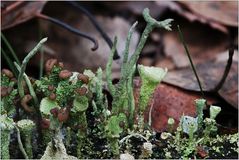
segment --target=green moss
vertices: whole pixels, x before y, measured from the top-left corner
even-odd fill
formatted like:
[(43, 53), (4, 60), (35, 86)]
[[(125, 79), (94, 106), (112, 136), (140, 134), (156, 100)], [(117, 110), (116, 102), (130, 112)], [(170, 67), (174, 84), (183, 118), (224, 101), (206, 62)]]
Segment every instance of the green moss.
[(5, 74), (1, 73), (1, 86), (9, 86), (10, 82), (10, 80)]
[(48, 77), (48, 81), (49, 79), (48, 84), (49, 86), (50, 84), (56, 86), (57, 86), (60, 81), (59, 74), (62, 69), (61, 67), (54, 65), (49, 76)]
[(1, 114), (7, 114), (8, 116), (12, 116), (15, 112), (15, 99), (18, 93), (17, 89), (15, 89), (13, 88), (16, 83), (10, 80), (5, 74), (1, 73), (1, 87), (5, 87), (12, 88), (12, 89), (9, 94), (3, 97), (1, 97), (0, 105), (1, 109)]
[(61, 81), (59, 82), (57, 87), (56, 90), (56, 99), (57, 103), (61, 106), (66, 106), (70, 99), (73, 98), (74, 93), (73, 95), (74, 89), (70, 82), (67, 80), (63, 81)]

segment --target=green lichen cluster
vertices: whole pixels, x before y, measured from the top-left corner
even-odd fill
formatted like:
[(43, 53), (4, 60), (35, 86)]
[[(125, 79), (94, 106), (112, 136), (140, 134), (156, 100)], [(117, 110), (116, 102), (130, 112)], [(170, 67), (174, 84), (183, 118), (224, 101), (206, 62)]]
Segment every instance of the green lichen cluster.
[[(137, 23), (133, 24), (129, 31), (126, 42), (121, 69), (121, 78), (117, 84), (113, 84), (112, 79), (112, 67), (113, 57), (116, 51), (117, 41), (116, 37), (114, 42), (108, 62), (106, 66), (106, 84), (103, 79), (104, 73), (100, 67), (95, 74), (89, 70), (85, 70), (83, 74), (76, 72), (72, 72), (65, 70), (62, 63), (52, 60), (46, 66), (46, 75), (38, 80), (32, 80), (27, 76), (25, 72), (27, 64), (31, 58), (35, 55), (47, 39), (42, 39), (37, 45), (24, 59), (21, 65), (14, 63), (19, 72), (17, 89), (14, 81), (5, 74), (1, 74), (1, 88), (10, 90), (2, 97), (1, 106), (1, 117), (0, 121), (1, 133), (1, 158), (6, 159), (10, 158), (9, 152), (10, 134), (15, 125), (17, 132), (19, 147), (25, 158), (33, 158), (32, 148), (32, 133), (39, 130), (39, 135), (43, 134), (43, 142), (46, 147), (44, 154), (41, 159), (77, 159), (68, 155), (66, 150), (74, 148), (73, 152), (79, 159), (96, 158), (119, 158), (134, 159), (134, 156), (141, 159), (157, 157), (155, 153), (157, 149), (161, 150), (164, 158), (175, 158), (173, 153), (178, 153), (176, 158), (189, 158), (196, 157), (198, 147), (212, 147), (207, 151), (220, 153), (223, 148), (219, 146), (225, 142), (232, 144), (231, 152), (238, 152), (238, 134), (221, 136), (217, 135), (217, 124), (215, 119), (222, 109), (216, 106), (210, 106), (210, 117), (203, 119), (203, 110), (206, 104), (206, 100), (200, 99), (195, 101), (197, 113), (197, 117), (191, 117), (184, 114), (181, 118), (180, 123), (175, 133), (174, 130), (174, 119), (169, 118), (168, 123), (167, 132), (163, 132), (160, 137), (161, 142), (166, 142), (167, 146), (155, 149), (158, 142), (153, 144), (152, 141), (156, 142), (156, 133), (149, 128), (151, 125), (151, 114), (152, 108), (150, 108), (149, 115), (148, 124), (145, 124), (144, 113), (150, 101), (153, 97), (154, 90), (166, 75), (167, 69), (137, 65), (137, 61), (151, 31), (155, 28), (162, 28), (167, 30), (171, 30), (171, 18), (163, 21), (157, 21), (149, 15), (149, 9), (143, 10), (143, 16), (147, 24), (142, 34), (135, 52), (129, 58), (129, 47), (132, 35)], [(22, 116), (15, 124), (11, 117), (15, 112), (16, 105), (15, 101), (18, 97), (21, 102), (29, 90), (32, 100), (27, 103), (35, 108), (30, 114), (20, 108), (20, 112), (18, 116)], [(138, 72), (142, 83), (140, 91), (138, 114), (135, 113), (135, 104), (133, 90), (133, 79), (136, 72)], [(135, 138), (141, 142), (136, 146), (131, 142)], [(138, 155), (134, 154), (136, 147), (140, 151)], [(95, 149), (99, 142), (102, 145), (100, 149)], [(110, 95), (105, 95), (105, 90), (108, 90)], [(38, 117), (34, 121), (30, 120), (34, 116)], [(111, 95), (112, 103), (107, 102)], [(26, 86), (23, 85), (25, 80)], [(34, 127), (38, 127), (35, 131)]]
[(1, 159), (10, 159), (9, 149), (10, 139), (10, 133), (13, 128), (14, 128), (13, 121), (11, 118), (7, 117), (7, 115), (5, 114), (1, 114), (0, 121), (1, 137)]
[[(168, 19), (164, 21), (157, 21), (150, 16), (148, 8), (143, 10), (143, 16), (147, 24), (142, 34), (138, 45), (135, 51), (131, 57), (128, 57), (129, 53), (129, 47), (134, 28), (137, 24), (137, 22), (130, 28), (126, 42), (124, 53), (123, 62), (121, 68), (121, 77), (118, 83), (115, 85), (112, 84), (111, 69), (113, 58), (116, 48), (117, 38), (115, 38), (114, 44), (106, 68), (107, 84), (110, 92), (113, 97), (112, 108), (112, 116), (120, 117), (118, 116), (124, 114), (126, 119), (122, 121), (126, 121), (129, 128), (133, 129), (134, 119), (134, 113), (135, 107), (133, 93), (133, 78), (136, 68), (136, 63), (142, 50), (151, 31), (155, 28), (163, 28), (167, 30), (171, 30), (170, 28), (172, 19)], [(153, 84), (148, 91), (145, 86), (141, 88), (143, 91), (146, 90), (146, 95), (140, 95), (141, 102), (143, 102), (141, 112), (143, 112), (143, 108), (148, 102), (149, 98), (153, 92), (156, 86), (160, 81), (156, 75), (152, 77), (152, 73), (144, 76), (146, 78), (150, 77), (153, 79)], [(120, 134), (128, 128), (124, 128), (124, 130), (118, 133), (119, 135), (108, 135), (108, 141), (112, 141), (112, 139), (115, 141), (113, 146), (111, 145), (111, 149), (113, 153), (117, 156), (119, 152), (119, 148), (117, 145), (118, 140), (114, 137), (120, 137)], [(119, 122), (114, 119), (108, 119), (108, 124), (115, 124), (111, 126), (119, 126)], [(113, 132), (115, 128), (108, 128), (108, 130)], [(138, 67), (142, 69), (142, 66)], [(143, 83), (145, 82), (143, 79)]]
[[(201, 158), (207, 158), (207, 156), (211, 156), (226, 157), (226, 153), (221, 153), (224, 147), (223, 146), (227, 143), (231, 143), (230, 147), (231, 146), (235, 146), (227, 149), (227, 150), (231, 152), (238, 152), (238, 146), (237, 142), (238, 138), (238, 133), (230, 135), (217, 135), (217, 124), (215, 120), (216, 116), (221, 112), (221, 108), (217, 106), (210, 106), (210, 118), (200, 119), (204, 116), (202, 111), (205, 106), (205, 99), (199, 99), (195, 101), (198, 115), (196, 118), (188, 116), (182, 116), (180, 122), (179, 126), (178, 126), (176, 131), (167, 138), (167, 145), (165, 149), (164, 148), (164, 153), (166, 158), (172, 158), (173, 153), (177, 152), (178, 158), (188, 159), (189, 158), (198, 156), (198, 148), (205, 148), (205, 157)], [(217, 151), (217, 155), (213, 155), (211, 154)]]
[[(50, 72), (47, 76), (43, 77), (35, 82), (36, 90), (44, 95), (40, 103), (40, 110), (43, 118), (50, 119), (50, 129), (54, 133), (58, 132), (58, 130), (66, 125), (69, 126), (66, 132), (70, 133), (72, 128), (76, 127), (77, 143), (77, 154), (78, 158), (84, 157), (82, 154), (89, 134), (95, 134), (101, 139), (107, 139), (107, 143), (109, 148), (109, 153), (113, 154), (113, 157), (119, 157), (120, 151), (119, 144), (119, 140), (122, 134), (127, 132), (128, 129), (133, 129), (134, 121), (134, 111), (133, 80), (134, 74), (136, 70), (136, 63), (150, 32), (155, 28), (162, 28), (170, 30), (170, 22), (173, 20), (167, 20), (159, 22), (153, 19), (149, 14), (149, 10), (145, 8), (143, 15), (147, 23), (147, 25), (142, 35), (135, 53), (129, 59), (129, 47), (132, 34), (137, 22), (132, 26), (127, 37), (126, 44), (121, 72), (121, 78), (118, 84), (114, 85), (112, 83), (111, 72), (113, 57), (116, 50), (117, 39), (115, 39), (109, 60), (107, 64), (106, 71), (107, 86), (113, 98), (111, 112), (108, 108), (107, 98), (103, 93), (103, 82), (102, 71), (100, 68), (95, 74), (88, 70), (83, 73), (88, 76), (89, 80), (88, 86), (82, 83), (82, 82), (76, 79), (74, 73), (71, 77), (64, 79), (59, 78), (59, 75), (63, 69), (58, 65), (54, 65)], [(141, 115), (146, 107), (146, 103), (150, 98), (156, 86), (164, 76), (166, 72), (164, 70), (159, 80), (156, 74), (155, 78), (152, 73), (152, 72), (160, 70), (155, 68), (151, 71), (151, 67), (148, 75), (143, 70), (149, 71), (147, 67), (140, 66), (143, 79), (143, 84), (142, 91), (146, 91), (146, 94), (140, 97), (144, 103), (144, 109), (141, 109)], [(93, 108), (92, 114), (95, 122), (92, 129), (88, 129), (88, 121), (86, 113), (90, 100)], [(63, 109), (68, 112), (70, 119), (62, 122), (60, 121), (59, 116), (53, 115), (57, 112)], [(83, 95), (76, 94), (76, 90), (82, 87), (87, 88), (87, 93)], [(145, 89), (145, 86), (151, 82), (147, 83), (145, 79), (149, 79), (153, 82), (149, 89)], [(71, 138), (68, 134), (67, 139), (67, 143), (68, 145)], [(55, 96), (55, 99), (50, 98), (54, 92)], [(49, 91), (49, 86), (50, 86), (55, 88)]]
[[(86, 94), (82, 95), (76, 91), (83, 87), (87, 88), (89, 87), (76, 77), (79, 73), (74, 72), (71, 76), (65, 79), (59, 78), (59, 75), (63, 68), (57, 65), (54, 65), (51, 71), (48, 75), (44, 77), (40, 80), (36, 81), (36, 84), (38, 88), (38, 91), (42, 92), (46, 97), (41, 100), (40, 106), (40, 110), (43, 115), (43, 118), (50, 119), (50, 128), (45, 131), (46, 137), (48, 137), (50, 131), (52, 135), (64, 125), (68, 125), (68, 131), (70, 134), (73, 127), (77, 125), (77, 152), (78, 158), (82, 157), (81, 151), (84, 146), (87, 135), (87, 124), (86, 111), (89, 105), (88, 103), (89, 99)], [(50, 98), (51, 94), (55, 94), (55, 99)], [(70, 145), (69, 140), (72, 136), (68, 135), (68, 145)], [(53, 115), (53, 110), (56, 110), (56, 115)], [(54, 89), (49, 90), (49, 86)], [(46, 142), (46, 144), (50, 141)]]

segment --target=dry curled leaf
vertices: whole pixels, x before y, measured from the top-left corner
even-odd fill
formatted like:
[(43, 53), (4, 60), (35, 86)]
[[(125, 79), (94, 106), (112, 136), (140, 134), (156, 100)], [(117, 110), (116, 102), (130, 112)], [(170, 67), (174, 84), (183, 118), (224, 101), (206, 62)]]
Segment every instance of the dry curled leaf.
[(13, 3), (11, 3), (4, 8), (1, 12), (1, 19), (2, 24), (1, 26), (2, 30), (7, 29), (14, 26), (27, 21), (35, 17), (35, 14), (41, 12), (46, 2), (47, 1), (37, 1), (31, 2), (21, 1), (17, 1)]

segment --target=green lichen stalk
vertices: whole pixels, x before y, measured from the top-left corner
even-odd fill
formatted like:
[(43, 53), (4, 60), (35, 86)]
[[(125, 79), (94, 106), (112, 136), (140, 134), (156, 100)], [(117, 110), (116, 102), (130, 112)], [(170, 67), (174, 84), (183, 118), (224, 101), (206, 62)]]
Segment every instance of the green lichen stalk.
[(169, 118), (168, 121), (167, 125), (168, 123), (168, 127), (167, 128), (169, 133), (173, 133), (173, 132), (175, 121), (173, 118)]
[(52, 135), (51, 131), (48, 129), (44, 129), (42, 130), (43, 136), (43, 145), (45, 146), (51, 141)]
[(88, 107), (88, 98), (85, 96), (79, 96), (74, 99), (73, 104), (72, 112), (77, 115), (78, 125), (79, 128), (77, 134), (77, 157), (79, 158), (83, 158), (82, 155), (82, 150), (85, 145), (87, 136), (87, 126), (88, 126), (87, 122), (86, 113), (85, 113)]
[(10, 159), (9, 151), (10, 137), (10, 130), (2, 130), (1, 128), (1, 159)]
[(206, 100), (204, 99), (197, 99), (195, 100), (197, 113), (198, 120), (198, 124), (199, 130), (202, 129), (203, 119), (203, 110), (206, 105)]
[[(158, 68), (154, 67), (149, 67), (141, 65), (138, 65), (138, 68), (140, 76), (142, 80), (142, 85), (140, 91), (139, 108), (140, 114), (139, 112), (138, 123), (139, 129), (141, 132), (144, 128), (144, 112), (149, 102), (153, 95), (153, 93), (158, 84), (159, 84), (166, 74), (167, 73), (167, 69)], [(149, 114), (149, 118), (148, 123), (150, 127), (151, 125), (151, 116), (152, 108), (150, 108)]]
[(217, 116), (221, 111), (221, 107), (211, 105), (210, 108), (210, 119), (214, 119), (214, 121)]
[(107, 140), (111, 153), (113, 153), (114, 157), (114, 158), (118, 158), (119, 154), (119, 143), (120, 133), (122, 133), (124, 129), (128, 127), (127, 124), (127, 119), (124, 113), (120, 113), (119, 115), (115, 115), (110, 117), (107, 124), (105, 128), (107, 136)]
[(47, 40), (47, 38), (43, 38), (35, 47), (34, 49), (29, 52), (29, 53), (24, 59), (22, 63), (20, 72), (18, 78), (18, 89), (20, 97), (23, 97), (24, 95), (24, 91), (22, 83), (24, 74), (27, 64), (29, 61), (37, 52)]
[(67, 127), (66, 130), (66, 147), (69, 148), (70, 148), (71, 136), (72, 132), (70, 127)]
[(142, 80), (142, 84), (140, 92), (140, 104), (139, 102), (140, 107), (140, 111), (142, 114), (145, 110), (147, 106), (150, 99), (151, 98), (152, 98), (153, 93), (156, 87), (161, 81), (165, 76), (167, 72), (167, 69), (158, 68), (154, 67), (149, 67), (141, 65), (138, 65), (138, 68), (140, 76)]
[(215, 121), (216, 116), (220, 113), (221, 109), (220, 107), (216, 106), (210, 106), (210, 118), (206, 118), (204, 121), (205, 127), (204, 131), (204, 135), (205, 137), (209, 137), (211, 135), (215, 134), (217, 132), (216, 119)]
[(82, 152), (82, 150), (85, 145), (87, 133), (87, 121), (85, 113), (82, 113), (80, 116), (79, 114), (80, 118), (79, 120), (80, 124), (77, 134), (77, 157), (79, 158), (83, 158), (82, 155), (83, 157)]
[(13, 124), (13, 120), (9, 118), (5, 115), (1, 115), (0, 120), (1, 137), (1, 159), (10, 159), (9, 149), (10, 139), (10, 133), (13, 128), (14, 128)]
[(103, 93), (103, 85), (102, 74), (102, 70), (100, 67), (97, 71), (95, 79), (95, 92), (94, 90), (95, 98), (95, 102), (93, 99), (92, 103), (93, 109), (92, 115), (94, 116), (96, 122), (94, 123), (94, 127), (92, 131), (93, 134), (97, 134), (95, 135), (99, 138), (105, 138), (105, 126), (107, 118), (107, 117), (110, 113), (110, 111), (108, 109), (108, 103), (107, 98)]
[(24, 144), (26, 151), (27, 154), (30, 159), (33, 158), (32, 147), (32, 131), (35, 126), (34, 122), (31, 120), (21, 120), (17, 122), (17, 126), (19, 127), (21, 134), (24, 140)]

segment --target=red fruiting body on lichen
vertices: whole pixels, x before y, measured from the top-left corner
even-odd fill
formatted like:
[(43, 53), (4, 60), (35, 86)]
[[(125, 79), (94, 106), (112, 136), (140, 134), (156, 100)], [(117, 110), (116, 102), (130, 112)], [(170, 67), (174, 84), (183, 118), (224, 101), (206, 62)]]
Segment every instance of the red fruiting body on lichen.
[(59, 122), (66, 122), (69, 116), (69, 111), (65, 108), (61, 108), (58, 113), (58, 117), (57, 115)]
[(80, 96), (82, 96), (86, 94), (87, 92), (87, 88), (85, 87), (80, 87), (82, 88), (77, 88), (76, 91)]
[(13, 74), (10, 70), (6, 69), (2, 69), (2, 73), (6, 75), (7, 77), (11, 79), (12, 78), (15, 76)]
[(10, 94), (13, 89), (12, 87), (1, 86), (1, 97), (4, 97)]
[(56, 88), (52, 85), (49, 85), (48, 88), (49, 91), (52, 91)]
[(55, 93), (51, 93), (49, 96), (49, 99), (54, 100), (56, 99), (56, 94)]
[(73, 74), (73, 73), (67, 70), (62, 70), (59, 74), (59, 78), (64, 79), (66, 79), (72, 76)]
[(59, 109), (58, 108), (54, 108), (50, 110), (50, 113), (55, 117), (57, 117), (59, 112)]
[(45, 64), (45, 69), (48, 75), (50, 73), (53, 67), (53, 66), (57, 64), (57, 59), (51, 59), (47, 60), (47, 62)]
[(48, 129), (50, 126), (50, 120), (48, 119), (43, 118), (41, 122), (41, 128), (46, 129)]
[(59, 67), (64, 68), (64, 66), (63, 62), (59, 62), (58, 65)]
[(78, 77), (78, 79), (82, 81), (84, 84), (88, 84), (89, 82), (89, 77), (88, 76), (83, 74), (79, 74)]
[(125, 123), (122, 121), (120, 121), (119, 125), (122, 129), (123, 128), (125, 127)]

